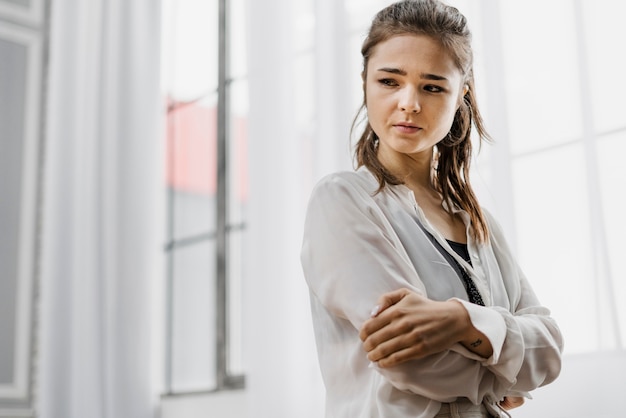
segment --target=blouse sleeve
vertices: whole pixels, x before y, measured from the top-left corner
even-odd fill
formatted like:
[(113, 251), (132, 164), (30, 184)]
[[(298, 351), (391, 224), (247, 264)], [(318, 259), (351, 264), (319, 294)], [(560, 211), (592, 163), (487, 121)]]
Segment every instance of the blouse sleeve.
[[(301, 259), (306, 280), (310, 290), (328, 312), (337, 317), (349, 321), (353, 327), (353, 337), (359, 345), (358, 333), (361, 326), (370, 317), (370, 313), (381, 294), (402, 288), (408, 288), (425, 295), (424, 287), (402, 245), (369, 193), (341, 177), (331, 176), (321, 181), (313, 191), (307, 211)], [(393, 386), (443, 402), (462, 396), (479, 403), (486, 394), (498, 393), (502, 397), (507, 390), (490, 370), (477, 361), (450, 349), (438, 354), (390, 368), (376, 368)]]
[(473, 323), (479, 323), (485, 309), (491, 310), (490, 316), (497, 312), (503, 319), (506, 326), (504, 335), (497, 338), (503, 342), (493, 349), (495, 355), (482, 363), (501, 379), (511, 383), (511, 392), (522, 394), (549, 383), (557, 378), (561, 369), (561, 358), (563, 347), (563, 340), (560, 330), (547, 308), (541, 305), (528, 280), (513, 257), (498, 223), (487, 213), (491, 235), (491, 243), (506, 292), (509, 300), (510, 308), (495, 306), (487, 308), (480, 307), (465, 303)]
[(393, 235), (391, 227), (386, 227), (384, 218), (366, 191), (356, 187), (344, 178), (332, 175), (322, 180), (312, 192), (306, 216), (301, 259), (306, 281), (310, 289), (327, 309), (335, 316), (350, 321), (357, 331), (368, 318), (380, 296), (384, 293), (404, 287), (425, 295), (423, 286), (405, 251)]

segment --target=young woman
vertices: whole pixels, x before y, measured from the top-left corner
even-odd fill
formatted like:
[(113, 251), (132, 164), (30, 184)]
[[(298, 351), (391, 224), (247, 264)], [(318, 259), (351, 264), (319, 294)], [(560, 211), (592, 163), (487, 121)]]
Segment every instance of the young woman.
[(402, 0), (377, 13), (362, 47), (365, 127), (356, 147), (357, 171), (331, 174), (320, 181), (312, 193), (307, 213), (301, 260), (309, 289), (320, 364), (327, 392), (327, 416), (340, 418), (385, 418), (480, 417), (497, 416), (522, 403), (528, 392), (557, 378), (561, 366), (562, 336), (548, 309), (540, 304), (529, 283), (515, 261), (496, 221), (479, 205), (469, 182), (472, 127), (482, 139), (486, 137), (474, 90), (471, 37), (466, 20), (457, 10), (436, 0)]

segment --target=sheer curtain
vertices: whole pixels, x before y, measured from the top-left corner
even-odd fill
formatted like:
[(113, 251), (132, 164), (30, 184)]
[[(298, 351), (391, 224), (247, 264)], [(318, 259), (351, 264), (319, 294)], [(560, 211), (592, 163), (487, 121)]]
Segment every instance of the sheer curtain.
[(159, 86), (159, 1), (147, 0), (58, 0), (51, 2), (51, 24), (45, 153), (44, 196), (42, 235), (41, 292), (38, 408), (41, 418), (146, 418), (154, 416), (160, 375), (159, 286), (162, 282), (163, 175), (162, 170), (161, 108)]
[(244, 352), (249, 416), (268, 417), (321, 417), (324, 410), (324, 395), (317, 365), (315, 343), (312, 333), (307, 290), (302, 274), (299, 259), (305, 205), (314, 179), (326, 172), (350, 167), (348, 132), (353, 111), (346, 104), (350, 91), (345, 76), (337, 76), (347, 71), (347, 38), (336, 21), (342, 18), (342, 3), (328, 0), (314, 1), (269, 0), (262, 2), (247, 0), (246, 7), (248, 22), (248, 58), (250, 95), (249, 130), (250, 217), (249, 228), (251, 255), (248, 268), (253, 274), (244, 294)]

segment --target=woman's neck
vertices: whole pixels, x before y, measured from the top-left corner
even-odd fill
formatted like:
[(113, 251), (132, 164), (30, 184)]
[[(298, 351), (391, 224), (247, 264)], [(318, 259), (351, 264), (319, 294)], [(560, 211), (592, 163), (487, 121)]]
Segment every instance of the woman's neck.
[(378, 157), (381, 164), (392, 174), (412, 189), (433, 190), (432, 183), (432, 151), (411, 155), (407, 154), (379, 152)]

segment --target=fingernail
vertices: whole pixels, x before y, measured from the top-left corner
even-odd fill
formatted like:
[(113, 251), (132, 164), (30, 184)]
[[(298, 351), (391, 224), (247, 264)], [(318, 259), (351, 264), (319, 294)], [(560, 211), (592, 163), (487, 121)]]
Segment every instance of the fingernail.
[(376, 305), (372, 310), (371, 313), (371, 317), (375, 317), (379, 312), (380, 308), (380, 305)]

